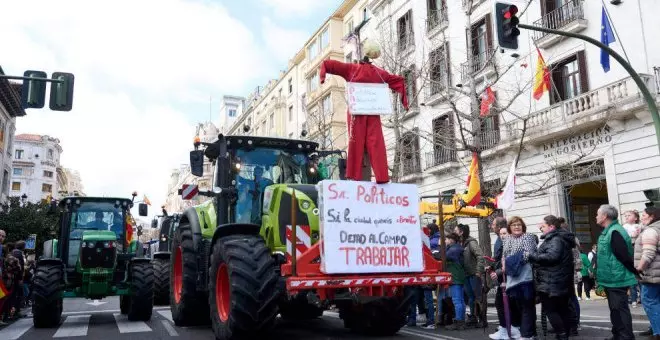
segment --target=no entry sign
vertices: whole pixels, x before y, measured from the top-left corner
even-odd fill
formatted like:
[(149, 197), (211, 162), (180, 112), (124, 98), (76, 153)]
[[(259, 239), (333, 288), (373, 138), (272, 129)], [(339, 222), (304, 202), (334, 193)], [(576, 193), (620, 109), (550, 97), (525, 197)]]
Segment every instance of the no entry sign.
[(182, 187), (182, 199), (187, 200), (191, 200), (195, 198), (198, 194), (199, 190), (197, 185), (185, 185), (185, 183)]

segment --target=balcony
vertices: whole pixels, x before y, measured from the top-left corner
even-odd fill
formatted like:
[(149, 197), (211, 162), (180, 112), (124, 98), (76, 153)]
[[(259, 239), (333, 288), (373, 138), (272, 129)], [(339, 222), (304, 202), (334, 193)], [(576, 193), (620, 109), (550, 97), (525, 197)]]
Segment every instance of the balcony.
[(453, 167), (458, 166), (457, 159), (457, 151), (443, 148), (439, 148), (431, 152), (427, 152), (425, 157), (426, 161), (426, 166), (425, 170), (431, 173), (438, 173)]
[(474, 137), (469, 135), (465, 137), (467, 145), (473, 147), (478, 142), (480, 151), (487, 150), (492, 148), (498, 145), (501, 140), (501, 134), (499, 130), (487, 130), (485, 131), (481, 131), (477, 136), (478, 140), (476, 142)]
[[(464, 11), (473, 10), (479, 5), (482, 3), (483, 3), (487, 0), (462, 0), (462, 6)], [(471, 5), (471, 9), (470, 7)]]
[(484, 77), (489, 77), (495, 74), (496, 70), (495, 61), (495, 54), (496, 50), (491, 50), (483, 52), (477, 55), (471, 55), (467, 57), (472, 59), (472, 65), (468, 65), (468, 62), (461, 64), (461, 75), (462, 81), (465, 81), (471, 77), (478, 79)]
[[(587, 26), (588, 22), (584, 15), (583, 0), (569, 0), (560, 7), (546, 14), (540, 19), (534, 22), (533, 25), (546, 28), (566, 31), (575, 33), (584, 30)], [(534, 31), (533, 39), (535, 40), (538, 47), (543, 48), (547, 48), (560, 42), (564, 37), (552, 34)]]
[(435, 10), (428, 10), (427, 15), (428, 15), (426, 24), (427, 31), (429, 38), (433, 37), (443, 30), (448, 27), (448, 16), (446, 8), (443, 8)]
[[(646, 104), (639, 89), (632, 78), (628, 77), (605, 86), (561, 102), (542, 110), (531, 113), (527, 121), (525, 136), (525, 141), (538, 144), (567, 134), (573, 133), (577, 130), (601, 125), (606, 122), (620, 120), (633, 115), (638, 111), (646, 109)], [(507, 140), (516, 141), (521, 137), (523, 130), (523, 120), (515, 120), (505, 125)], [(640, 74), (640, 76), (650, 90), (654, 89), (653, 76), (646, 74)]]
[(403, 175), (399, 178), (399, 182), (405, 183), (408, 182), (414, 182), (421, 179), (423, 176), (421, 166), (421, 162), (418, 155), (411, 158), (401, 158), (401, 166), (400, 171)]

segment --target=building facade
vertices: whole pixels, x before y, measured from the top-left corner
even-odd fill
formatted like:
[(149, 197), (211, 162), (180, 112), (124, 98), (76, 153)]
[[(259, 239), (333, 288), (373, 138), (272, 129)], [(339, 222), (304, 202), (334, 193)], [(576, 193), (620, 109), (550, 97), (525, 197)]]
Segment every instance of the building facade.
[(221, 133), (227, 133), (234, 124), (239, 116), (243, 114), (246, 99), (244, 97), (224, 95), (222, 99), (220, 107), (220, 120), (219, 129)]
[[(610, 70), (606, 73), (600, 65), (600, 49), (579, 40), (521, 30), (518, 50), (502, 52), (498, 46), (492, 2), (481, 0), (443, 1), (370, 0), (367, 7), (373, 17), (364, 38), (377, 39), (391, 60), (377, 60), (386, 68), (393, 68), (407, 79), (409, 97), (413, 97), (411, 109), (397, 115), (396, 124), (385, 121), (390, 164), (396, 159), (401, 172), (394, 174), (399, 182), (417, 183), (421, 194), (430, 194), (463, 192), (472, 151), (477, 151), (483, 176), (482, 194), (493, 196), (501, 190), (512, 162), (517, 158), (516, 202), (506, 216), (520, 216), (527, 222), (529, 232), (539, 233), (537, 226), (546, 214), (565, 216), (586, 250), (596, 241), (601, 229), (595, 224), (596, 211), (600, 204), (609, 203), (624, 211), (644, 208), (645, 198), (643, 190), (660, 188), (660, 156), (652, 119), (639, 89), (620, 65), (612, 57)], [(628, 58), (658, 102), (658, 83), (660, 55), (656, 53), (660, 32), (654, 26), (655, 15), (660, 14), (660, 2), (630, 1), (615, 5), (604, 2), (618, 40), (609, 46)], [(597, 1), (564, 0), (560, 1), (517, 1), (522, 11), (520, 22), (584, 34), (596, 39), (600, 38), (602, 3)], [(552, 87), (537, 100), (531, 96), (538, 57), (537, 48), (549, 69)], [(495, 103), (482, 115), (479, 102), (489, 85), (495, 95)]]
[(60, 154), (63, 152), (59, 139), (45, 135), (27, 134), (20, 134), (15, 136), (10, 193), (10, 196), (20, 196), (27, 195), (27, 201), (36, 203), (49, 197), (56, 197), (59, 191), (58, 175), (57, 174), (60, 167)]
[[(191, 174), (190, 164), (183, 164), (177, 169), (173, 169), (170, 176), (170, 182), (168, 186), (166, 201), (164, 205), (168, 213), (182, 212), (187, 208), (205, 202), (211, 198), (199, 195), (192, 200), (183, 200), (178, 191), (185, 184), (198, 185), (199, 190), (212, 190), (214, 170), (213, 164), (204, 156), (204, 173), (202, 177), (197, 177)], [(220, 130), (211, 122), (197, 124), (197, 134), (202, 142), (212, 142), (216, 140)]]
[[(5, 204), (10, 194), (10, 188), (12, 168), (12, 154), (14, 139), (16, 118), (26, 114), (21, 104), (20, 89), (20, 85), (11, 83), (5, 79), (0, 79), (0, 204)], [(2, 68), (0, 68), (0, 74), (4, 74)]]
[(67, 168), (59, 167), (57, 170), (58, 192), (58, 196), (60, 199), (64, 197), (71, 196), (86, 196), (84, 192), (84, 187), (82, 183), (82, 179), (80, 173), (76, 170), (71, 169)]

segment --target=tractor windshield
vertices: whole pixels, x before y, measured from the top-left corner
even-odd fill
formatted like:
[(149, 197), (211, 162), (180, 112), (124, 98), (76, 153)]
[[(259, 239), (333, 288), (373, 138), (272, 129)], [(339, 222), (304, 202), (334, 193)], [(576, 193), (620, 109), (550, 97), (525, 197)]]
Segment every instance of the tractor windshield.
[(116, 207), (112, 202), (83, 202), (80, 207), (73, 211), (70, 220), (70, 227), (71, 239), (80, 239), (84, 230), (107, 230), (115, 232), (119, 240), (124, 234), (124, 213), (121, 207)]
[(260, 208), (261, 196), (268, 185), (285, 183), (298, 184), (308, 184), (308, 176), (309, 158), (307, 154), (301, 151), (295, 151), (266, 148), (256, 148), (251, 150), (239, 149), (235, 151), (233, 156), (236, 167), (240, 167), (236, 178), (238, 193), (238, 201), (236, 205), (236, 223), (251, 223), (260, 224), (261, 214)]

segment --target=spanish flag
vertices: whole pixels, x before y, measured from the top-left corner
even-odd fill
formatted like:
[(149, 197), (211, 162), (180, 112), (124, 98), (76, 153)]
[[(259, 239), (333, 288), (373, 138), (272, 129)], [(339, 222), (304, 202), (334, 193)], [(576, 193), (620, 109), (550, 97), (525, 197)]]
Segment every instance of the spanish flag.
[(473, 152), (472, 161), (468, 172), (467, 183), (467, 193), (463, 194), (462, 198), (465, 203), (470, 206), (476, 206), (481, 201), (481, 197), (479, 177), (479, 172), (478, 159), (477, 154)]
[(538, 56), (537, 61), (537, 66), (535, 75), (533, 91), (533, 95), (534, 99), (538, 100), (542, 97), (543, 93), (547, 91), (549, 92), (551, 87), (551, 78), (550, 73), (547, 67), (539, 49), (537, 47), (537, 52)]
[(133, 240), (133, 226), (134, 222), (130, 214), (126, 214), (125, 229), (125, 237), (127, 245), (131, 245), (130, 244)]
[(3, 306), (6, 300), (6, 299), (10, 294), (10, 292), (5, 286), (2, 279), (0, 277), (0, 310), (3, 310)]

